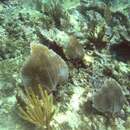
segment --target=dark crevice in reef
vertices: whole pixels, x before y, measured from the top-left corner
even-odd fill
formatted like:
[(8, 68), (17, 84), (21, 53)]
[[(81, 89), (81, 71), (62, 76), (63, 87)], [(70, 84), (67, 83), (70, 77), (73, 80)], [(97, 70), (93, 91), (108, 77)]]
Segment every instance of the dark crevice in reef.
[(46, 46), (50, 49), (51, 49), (59, 55), (65, 60), (67, 60), (67, 59), (64, 53), (63, 49), (64, 48), (58, 45), (57, 44), (55, 41), (52, 41), (47, 38), (43, 35), (41, 33), (38, 29), (37, 31), (37, 36), (39, 37), (40, 43), (41, 43)]
[(126, 41), (123, 41), (118, 44), (114, 44), (110, 46), (110, 51), (114, 58), (116, 58), (118, 60), (125, 62), (130, 61), (130, 42), (125, 40)]

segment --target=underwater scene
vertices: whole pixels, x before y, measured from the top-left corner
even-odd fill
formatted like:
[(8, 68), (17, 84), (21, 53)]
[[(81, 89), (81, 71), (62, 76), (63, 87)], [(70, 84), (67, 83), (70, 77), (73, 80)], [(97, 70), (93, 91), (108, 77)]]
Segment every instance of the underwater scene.
[(0, 130), (130, 130), (130, 0), (0, 0)]

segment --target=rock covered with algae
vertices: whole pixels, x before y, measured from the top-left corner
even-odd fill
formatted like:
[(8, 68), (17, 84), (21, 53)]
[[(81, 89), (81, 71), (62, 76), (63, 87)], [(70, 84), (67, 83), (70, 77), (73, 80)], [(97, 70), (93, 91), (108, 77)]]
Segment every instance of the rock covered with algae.
[(34, 87), (40, 84), (47, 87), (45, 88), (49, 90), (49, 91), (56, 90), (56, 86), (61, 83), (62, 83), (68, 79), (69, 72), (68, 67), (64, 60), (57, 54), (52, 50), (47, 48), (47, 47), (41, 44), (33, 44), (35, 43), (31, 44), (31, 54), (27, 59), (27, 60), (23, 66), (22, 69), (22, 75), (23, 85), (25, 86), (29, 86)]

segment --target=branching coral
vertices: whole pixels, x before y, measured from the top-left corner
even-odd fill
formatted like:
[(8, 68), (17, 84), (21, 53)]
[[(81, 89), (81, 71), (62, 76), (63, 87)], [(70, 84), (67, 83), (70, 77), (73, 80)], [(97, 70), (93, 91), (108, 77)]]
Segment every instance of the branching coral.
[(87, 34), (87, 38), (89, 41), (90, 42), (97, 48), (101, 48), (105, 47), (108, 41), (108, 39), (106, 35), (105, 36), (106, 29), (105, 25), (95, 25), (92, 29), (91, 28)]
[(38, 88), (39, 95), (36, 95), (30, 86), (30, 88), (25, 88), (25, 92), (26, 93), (22, 92), (24, 96), (23, 95), (24, 99), (23, 98), (25, 106), (25, 107), (21, 105), (20, 104), (19, 108), (20, 114), (19, 112), (20, 117), (21, 117), (25, 120), (30, 122), (31, 123), (35, 124), (36, 126), (44, 129), (49, 130), (51, 129), (50, 123), (52, 120), (55, 113), (55, 111), (53, 101), (53, 96), (48, 94), (46, 90), (43, 90), (43, 87), (39, 85)]
[(46, 3), (44, 3), (44, 13), (45, 13), (49, 16), (53, 18), (55, 26), (58, 28), (61, 26), (61, 18), (69, 19), (68, 18), (68, 16), (65, 10), (64, 9), (64, 8), (61, 3), (60, 0), (50, 0)]

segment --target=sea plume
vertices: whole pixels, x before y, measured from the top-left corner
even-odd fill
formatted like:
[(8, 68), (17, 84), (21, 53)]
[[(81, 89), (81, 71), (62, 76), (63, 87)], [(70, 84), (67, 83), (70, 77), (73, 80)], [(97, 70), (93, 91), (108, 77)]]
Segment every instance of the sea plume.
[(20, 102), (17, 103), (19, 103), (18, 110), (19, 108), (19, 113), (18, 113), (20, 117), (29, 122), (33, 124), (38, 127), (43, 128), (41, 129), (51, 130), (51, 126), (50, 123), (53, 119), (53, 117), (55, 113), (55, 108), (53, 102), (53, 96), (48, 94), (48, 92), (44, 89), (43, 88), (41, 85), (37, 85), (38, 89), (39, 95), (36, 95), (32, 89), (31, 87), (25, 88), (25, 91), (21, 91), (23, 96), (20, 97), (24, 103), (24, 105), (20, 104)]

